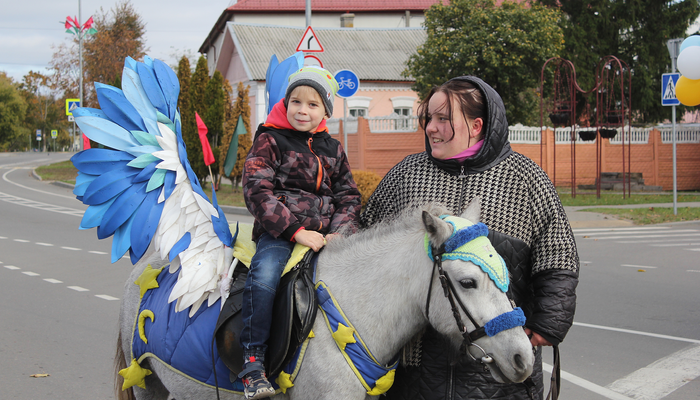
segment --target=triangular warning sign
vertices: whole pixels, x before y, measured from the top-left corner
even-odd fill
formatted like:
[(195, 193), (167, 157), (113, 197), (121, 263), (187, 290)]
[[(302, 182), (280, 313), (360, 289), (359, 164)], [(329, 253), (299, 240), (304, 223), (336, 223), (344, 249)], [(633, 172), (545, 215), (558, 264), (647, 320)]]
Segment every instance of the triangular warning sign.
[(671, 77), (671, 79), (668, 79), (668, 83), (664, 89), (664, 91), (662, 99), (665, 100), (672, 100), (676, 99), (675, 90), (675, 86), (674, 81)]
[(72, 102), (74, 103), (68, 103), (70, 104), (69, 107), (69, 111), (71, 112), (78, 108), (79, 108), (79, 107), (78, 103)]
[(297, 46), (295, 51), (310, 52), (324, 52), (323, 46), (321, 44), (311, 26), (308, 26), (301, 40)]

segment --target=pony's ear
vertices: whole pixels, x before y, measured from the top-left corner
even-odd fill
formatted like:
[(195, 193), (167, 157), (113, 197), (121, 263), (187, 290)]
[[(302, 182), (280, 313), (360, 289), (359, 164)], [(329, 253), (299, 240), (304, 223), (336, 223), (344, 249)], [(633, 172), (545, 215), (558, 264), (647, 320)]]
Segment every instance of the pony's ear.
[(437, 246), (441, 245), (449, 238), (452, 233), (452, 226), (438, 217), (425, 210), (422, 213), (422, 217), (423, 223), (429, 236), (430, 242)]
[(480, 222), (481, 212), (480, 197), (475, 197), (468, 205), (464, 212), (462, 213), (461, 218), (466, 219), (475, 224)]

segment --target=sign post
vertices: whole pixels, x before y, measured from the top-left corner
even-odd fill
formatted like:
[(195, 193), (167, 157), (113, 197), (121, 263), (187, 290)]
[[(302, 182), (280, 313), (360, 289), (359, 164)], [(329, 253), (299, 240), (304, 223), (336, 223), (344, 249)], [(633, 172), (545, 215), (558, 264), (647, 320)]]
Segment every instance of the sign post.
[(680, 104), (675, 95), (675, 87), (680, 75), (676, 73), (676, 63), (680, 50), (680, 45), (684, 40), (681, 38), (667, 40), (667, 47), (669, 51), (672, 63), (671, 74), (662, 74), (662, 106), (672, 105), (672, 138), (673, 160), (673, 209), (674, 215), (677, 215), (677, 164), (676, 141), (676, 105)]
[(339, 87), (337, 94), (338, 96), (343, 98), (344, 107), (343, 128), (343, 135), (344, 137), (343, 146), (347, 149), (347, 98), (353, 96), (359, 89), (360, 84), (359, 79), (353, 71), (347, 70), (339, 70), (333, 75), (338, 83)]

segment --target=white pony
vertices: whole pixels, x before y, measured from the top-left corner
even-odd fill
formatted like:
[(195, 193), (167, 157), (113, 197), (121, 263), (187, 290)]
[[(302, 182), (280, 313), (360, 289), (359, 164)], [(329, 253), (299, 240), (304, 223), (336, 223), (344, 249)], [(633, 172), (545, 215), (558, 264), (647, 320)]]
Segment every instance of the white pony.
[[(472, 262), (444, 257), (438, 269), (426, 251), (426, 237), (435, 252), (454, 234), (455, 225), (440, 218), (447, 210), (433, 205), (407, 214), (390, 223), (381, 224), (351, 236), (333, 238), (318, 257), (317, 280), (325, 282), (355, 329), (381, 366), (391, 365), (399, 351), (411, 338), (429, 325), (447, 337), (457, 353), (468, 335), (477, 329), (473, 322), (483, 327), (502, 316), (514, 313), (512, 305), (504, 292), (484, 270)], [(310, 339), (301, 367), (292, 387), (274, 398), (303, 399), (363, 399), (371, 397), (348, 364), (326, 325), (320, 312), (313, 327), (314, 338)], [(521, 326), (509, 326), (492, 336), (484, 335), (467, 347), (470, 354), (486, 363), (495, 378), (503, 382), (521, 382), (531, 374), (534, 360), (533, 350)], [(156, 358), (146, 358), (140, 365), (153, 373), (145, 377), (145, 389), (133, 386), (135, 399), (211, 399), (217, 396), (215, 389), (184, 376)], [(120, 316), (121, 341), (118, 345), (117, 369), (125, 368), (130, 360), (123, 356), (132, 353), (131, 342), (139, 305), (139, 286), (133, 283), (149, 263), (153, 269), (167, 264), (156, 255), (138, 263), (126, 284)], [(446, 298), (438, 276), (442, 269), (451, 283), (454, 304), (462, 303), (463, 307), (456, 307), (465, 327), (460, 328), (454, 317), (450, 299)], [(471, 205), (462, 217), (469, 226), (479, 221), (479, 203)], [(221, 389), (220, 396), (224, 399), (242, 399), (242, 395)], [(120, 395), (121, 399), (130, 398), (130, 389)]]

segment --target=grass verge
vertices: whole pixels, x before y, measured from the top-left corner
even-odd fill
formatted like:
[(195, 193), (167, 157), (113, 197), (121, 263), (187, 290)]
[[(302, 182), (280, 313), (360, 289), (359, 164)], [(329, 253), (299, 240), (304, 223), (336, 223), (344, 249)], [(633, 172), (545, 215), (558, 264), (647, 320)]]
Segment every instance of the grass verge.
[(619, 219), (623, 219), (631, 221), (636, 225), (658, 224), (663, 223), (690, 221), (700, 220), (700, 208), (687, 207), (683, 207), (681, 202), (677, 208), (677, 214), (673, 215), (673, 208), (660, 208), (656, 207), (623, 209), (617, 208), (606, 208), (584, 209), (578, 211), (587, 211), (601, 213), (614, 216)]

